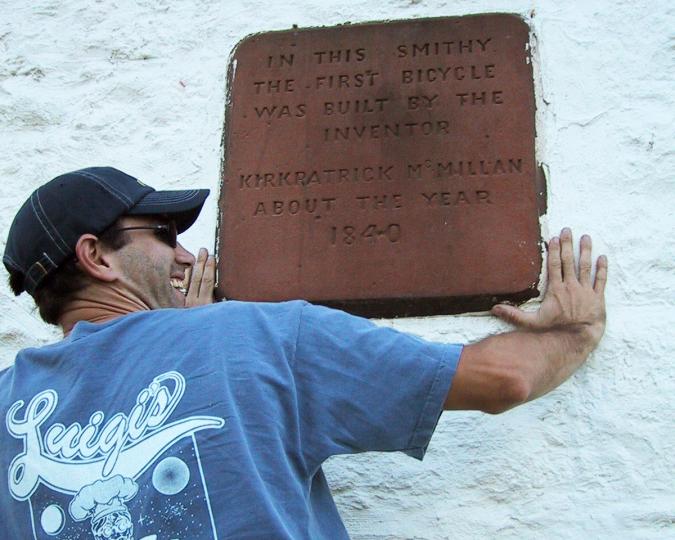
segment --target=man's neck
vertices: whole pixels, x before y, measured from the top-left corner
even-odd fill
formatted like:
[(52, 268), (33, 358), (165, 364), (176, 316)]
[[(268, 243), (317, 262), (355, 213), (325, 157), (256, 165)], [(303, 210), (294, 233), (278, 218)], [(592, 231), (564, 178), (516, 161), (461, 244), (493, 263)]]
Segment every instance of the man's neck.
[(151, 308), (135, 295), (131, 294), (126, 290), (109, 285), (104, 286), (93, 284), (77, 294), (73, 300), (65, 308), (59, 321), (64, 336), (69, 335), (76, 323), (80, 321), (85, 321), (93, 323), (103, 323), (134, 312), (150, 310)]

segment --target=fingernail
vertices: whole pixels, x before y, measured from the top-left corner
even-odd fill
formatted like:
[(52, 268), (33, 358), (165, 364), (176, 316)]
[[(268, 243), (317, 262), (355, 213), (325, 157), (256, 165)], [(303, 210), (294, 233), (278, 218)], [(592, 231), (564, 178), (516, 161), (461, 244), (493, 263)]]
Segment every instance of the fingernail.
[(207, 250), (204, 248), (200, 248), (199, 251), (199, 258), (203, 259), (204, 258), (207, 256)]

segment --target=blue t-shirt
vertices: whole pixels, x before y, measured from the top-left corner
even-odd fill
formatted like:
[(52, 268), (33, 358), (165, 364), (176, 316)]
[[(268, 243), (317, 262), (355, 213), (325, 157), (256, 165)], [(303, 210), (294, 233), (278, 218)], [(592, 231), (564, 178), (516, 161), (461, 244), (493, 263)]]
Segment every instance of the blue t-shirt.
[(20, 351), (14, 365), (0, 374), (0, 413), (5, 422), (0, 431), (0, 464), (7, 480), (0, 487), (0, 515), (4, 538), (188, 539), (296, 539), (347, 538), (320, 466), (331, 455), (369, 451), (402, 451), (421, 460), (435, 427), (457, 365), (462, 346), (433, 344), (337, 311), (300, 302), (273, 304), (229, 302), (186, 310), (168, 309), (131, 314), (103, 324), (78, 323), (69, 337), (54, 345)]

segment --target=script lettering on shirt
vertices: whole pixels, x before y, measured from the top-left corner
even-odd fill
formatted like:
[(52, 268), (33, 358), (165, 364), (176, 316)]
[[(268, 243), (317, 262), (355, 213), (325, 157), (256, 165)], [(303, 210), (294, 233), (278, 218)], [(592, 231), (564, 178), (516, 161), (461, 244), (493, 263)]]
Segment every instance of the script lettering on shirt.
[(139, 393), (136, 403), (128, 415), (117, 413), (104, 424), (105, 415), (101, 411), (97, 411), (91, 415), (89, 423), (83, 428), (76, 422), (67, 427), (59, 423), (52, 425), (47, 431), (44, 438), (45, 448), (50, 455), (70, 459), (75, 457), (89, 458), (98, 454), (106, 456), (104, 474), (108, 474), (116, 462), (119, 453), (127, 441), (137, 441), (149, 430), (163, 424), (181, 399), (183, 388), (177, 389), (172, 393), (165, 387), (154, 383)]
[[(10, 466), (9, 481), (12, 494), (20, 500), (30, 496), (41, 479), (52, 486), (59, 482), (62, 490), (73, 491), (76, 483), (72, 477), (74, 471), (83, 476), (106, 477), (121, 468), (134, 475), (155, 458), (158, 453), (181, 437), (200, 429), (223, 426), (223, 419), (204, 416), (186, 418), (167, 424), (168, 419), (180, 401), (185, 391), (185, 379), (179, 372), (168, 372), (158, 376), (146, 387), (139, 392), (129, 412), (116, 412), (107, 421), (104, 412), (97, 410), (90, 415), (87, 424), (83, 426), (77, 421), (67, 425), (57, 422), (48, 427), (44, 427), (58, 406), (58, 393), (51, 389), (44, 390), (32, 398), (21, 415), (25, 402), (19, 399), (10, 408), (6, 416), (6, 426), (11, 435), (24, 440), (24, 450), (15, 457)], [(124, 463), (121, 457), (126, 453), (130, 454)]]

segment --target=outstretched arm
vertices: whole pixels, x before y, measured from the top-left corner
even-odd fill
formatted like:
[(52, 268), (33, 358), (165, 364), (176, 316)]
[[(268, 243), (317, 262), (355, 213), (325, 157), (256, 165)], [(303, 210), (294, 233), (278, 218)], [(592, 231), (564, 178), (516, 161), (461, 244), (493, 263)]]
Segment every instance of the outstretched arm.
[(560, 385), (582, 364), (598, 343), (604, 331), (605, 323), (604, 289), (607, 277), (607, 258), (601, 255), (597, 260), (595, 279), (591, 282), (592, 265), (591, 238), (585, 234), (580, 241), (579, 269), (575, 261), (571, 230), (563, 229), (560, 236), (550, 239), (548, 250), (548, 286), (539, 310), (535, 312), (527, 312), (512, 306), (501, 304), (494, 307), (492, 313), (516, 326), (518, 330), (489, 337), (464, 348), (452, 386), (445, 403), (445, 410), (473, 409), (491, 413), (498, 413), (543, 395)]

